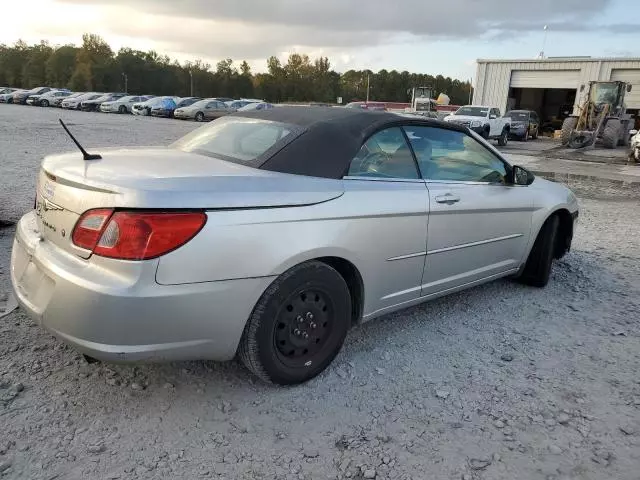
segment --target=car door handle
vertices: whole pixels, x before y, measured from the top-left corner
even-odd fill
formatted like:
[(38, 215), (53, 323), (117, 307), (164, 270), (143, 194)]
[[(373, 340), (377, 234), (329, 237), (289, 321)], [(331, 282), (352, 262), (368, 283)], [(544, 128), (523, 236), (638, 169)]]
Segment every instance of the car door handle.
[(448, 193), (447, 194), (435, 197), (436, 202), (439, 203), (451, 205), (460, 201), (460, 197), (457, 196), (449, 193)]

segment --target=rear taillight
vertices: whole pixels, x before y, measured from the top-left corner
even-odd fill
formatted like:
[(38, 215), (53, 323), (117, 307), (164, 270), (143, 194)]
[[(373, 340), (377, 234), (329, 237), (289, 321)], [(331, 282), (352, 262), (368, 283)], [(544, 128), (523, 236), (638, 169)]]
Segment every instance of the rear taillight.
[(84, 213), (77, 222), (72, 233), (72, 241), (77, 246), (89, 250), (93, 250), (97, 244), (106, 225), (108, 220), (113, 213), (113, 209), (94, 209)]
[[(80, 247), (90, 249), (94, 254), (111, 258), (134, 260), (142, 260), (154, 258), (167, 253), (185, 244), (197, 234), (206, 222), (206, 215), (201, 212), (133, 212), (105, 210), (90, 210), (81, 217), (74, 230), (73, 239), (74, 243)], [(76, 242), (76, 230), (80, 236)], [(97, 230), (96, 234), (92, 235)]]

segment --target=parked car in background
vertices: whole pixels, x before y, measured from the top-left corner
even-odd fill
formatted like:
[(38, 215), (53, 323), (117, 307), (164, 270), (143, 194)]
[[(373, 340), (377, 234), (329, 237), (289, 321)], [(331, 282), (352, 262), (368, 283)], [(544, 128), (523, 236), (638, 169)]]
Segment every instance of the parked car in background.
[(191, 119), (201, 122), (215, 119), (233, 112), (233, 110), (225, 103), (216, 99), (203, 99), (187, 107), (177, 108), (174, 112), (174, 117), (178, 119)]
[(30, 104), (34, 106), (48, 107), (52, 105), (56, 106), (60, 104), (63, 99), (71, 95), (72, 91), (66, 90), (52, 90), (41, 95), (34, 95), (30, 96), (27, 100), (27, 104)]
[(89, 357), (107, 361), (229, 360), (238, 357), (257, 377), (280, 385), (306, 382), (327, 368), (338, 354), (350, 328), (371, 319), (500, 278), (515, 277), (524, 284), (543, 288), (549, 281), (554, 261), (569, 252), (579, 213), (577, 198), (566, 186), (539, 178), (524, 168), (510, 163), (480, 136), (465, 127), (416, 117), (410, 119), (391, 113), (317, 107), (278, 107), (267, 111), (237, 112), (193, 131), (168, 147), (141, 149), (105, 149), (96, 163), (84, 161), (78, 151), (45, 157), (38, 174), (35, 209), (22, 217), (16, 226), (9, 272), (14, 293), (25, 312), (44, 328)]
[(201, 97), (167, 97), (166, 99), (151, 108), (151, 115), (161, 117), (172, 118), (176, 109), (181, 108), (185, 108), (201, 100)]
[(13, 103), (13, 94), (19, 91), (23, 91), (24, 90), (13, 88), (4, 87), (2, 94), (1, 92), (0, 95), (0, 103)]
[(54, 90), (50, 87), (37, 87), (32, 89), (23, 91), (18, 91), (14, 92), (13, 97), (13, 104), (25, 104), (29, 96), (34, 95), (38, 95), (43, 94), (52, 90)]
[(256, 102), (248, 100), (235, 100), (233, 101), (224, 102), (231, 111), (235, 111), (251, 103), (256, 103)]
[(443, 121), (464, 126), (474, 131), (482, 136), (486, 139), (497, 139), (500, 146), (506, 145), (509, 137), (511, 120), (507, 117), (501, 117), (500, 109), (492, 106), (485, 106), (467, 105), (461, 107), (451, 115), (445, 117)]
[(100, 111), (106, 113), (118, 113), (122, 114), (131, 113), (131, 110), (134, 104), (147, 101), (152, 97), (148, 96), (137, 96), (130, 95), (111, 101), (103, 102), (100, 106)]
[(351, 102), (345, 105), (346, 108), (354, 108), (375, 111), (385, 111), (386, 107), (384, 103), (380, 102), (368, 101), (370, 102), (362, 101), (357, 101), (355, 102)]
[[(212, 97), (215, 98), (217, 100), (221, 101), (225, 103), (232, 101), (236, 100), (235, 99), (226, 97)], [(239, 99), (242, 100), (246, 100), (244, 99)]]
[(127, 95), (126, 93), (107, 93), (95, 99), (82, 101), (81, 106), (82, 111), (99, 111), (101, 103), (113, 101), (123, 97)]
[(150, 115), (154, 116), (163, 117), (172, 117), (174, 112), (177, 107), (177, 103), (181, 100), (176, 100), (170, 97), (166, 97), (156, 104), (151, 108)]
[(130, 111), (135, 115), (139, 115), (146, 116), (150, 115), (153, 107), (163, 104), (161, 103), (166, 99), (171, 99), (175, 102), (179, 100), (179, 97), (171, 96), (162, 96), (160, 97), (154, 97), (144, 102), (140, 102), (133, 105)]
[(539, 134), (540, 124), (540, 120), (536, 112), (531, 110), (511, 110), (505, 114), (505, 118), (510, 118), (511, 122), (509, 137), (512, 138), (523, 141), (527, 141), (530, 139), (537, 139)]
[(83, 101), (96, 99), (104, 95), (104, 93), (98, 92), (87, 92), (77, 96), (71, 96), (67, 98), (62, 101), (61, 106), (64, 109), (70, 109), (81, 110), (81, 104)]
[(266, 102), (253, 102), (238, 109), (237, 111), (240, 112), (246, 112), (255, 110), (257, 111), (262, 110), (266, 110), (274, 108), (274, 105), (270, 103)]
[(86, 94), (88, 92), (73, 92), (69, 95), (55, 100), (55, 104), (52, 104), (52, 106), (62, 107), (62, 104), (64, 101), (71, 100)]

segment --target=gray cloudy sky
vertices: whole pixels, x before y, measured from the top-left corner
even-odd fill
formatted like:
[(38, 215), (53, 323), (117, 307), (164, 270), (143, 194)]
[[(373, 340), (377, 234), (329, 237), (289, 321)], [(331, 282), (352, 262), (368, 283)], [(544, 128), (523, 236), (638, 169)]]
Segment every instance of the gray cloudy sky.
[(152, 48), (183, 60), (201, 58), (212, 63), (221, 58), (246, 59), (258, 70), (264, 69), (264, 59), (273, 54), (283, 57), (290, 51), (306, 52), (312, 55), (328, 55), (336, 69), (361, 68), (396, 68), (468, 78), (475, 70), (474, 59), (481, 57), (535, 57), (543, 46), (543, 25), (549, 26), (545, 50), (548, 55), (590, 55), (595, 56), (640, 55), (640, 22), (635, 0), (537, 0), (533, 3), (508, 0), (298, 0), (110, 0), (31, 0), (43, 14), (15, 17), (15, 21), (5, 23), (0, 33), (0, 42), (10, 43), (20, 38), (30, 41), (48, 39), (53, 43), (78, 43), (83, 32), (98, 33), (117, 48), (123, 45), (144, 49)]

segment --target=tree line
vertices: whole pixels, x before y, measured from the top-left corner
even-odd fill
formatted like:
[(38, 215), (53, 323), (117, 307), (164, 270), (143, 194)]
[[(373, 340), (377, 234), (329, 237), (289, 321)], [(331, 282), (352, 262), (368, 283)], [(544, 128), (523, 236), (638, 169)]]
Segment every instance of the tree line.
[(382, 70), (375, 72), (350, 70), (340, 74), (332, 69), (328, 57), (321, 57), (313, 60), (304, 54), (292, 53), (285, 64), (274, 56), (267, 59), (267, 72), (253, 74), (246, 60), (237, 64), (231, 59), (220, 60), (214, 67), (200, 60), (182, 63), (153, 51), (144, 52), (125, 47), (116, 52), (97, 34), (84, 34), (81, 46), (68, 45), (53, 47), (46, 40), (31, 46), (20, 40), (12, 46), (0, 45), (0, 85), (29, 88), (45, 85), (77, 91), (126, 91), (133, 94), (146, 94), (211, 97), (218, 96), (237, 98), (259, 97), (272, 102), (318, 102), (335, 103), (338, 97), (342, 97), (344, 103), (356, 100), (365, 100), (368, 82), (370, 100), (394, 102), (410, 102), (410, 88), (421, 86), (431, 86), (437, 94), (442, 92), (449, 96), (452, 104), (467, 104), (471, 87), (469, 82), (436, 75)]

